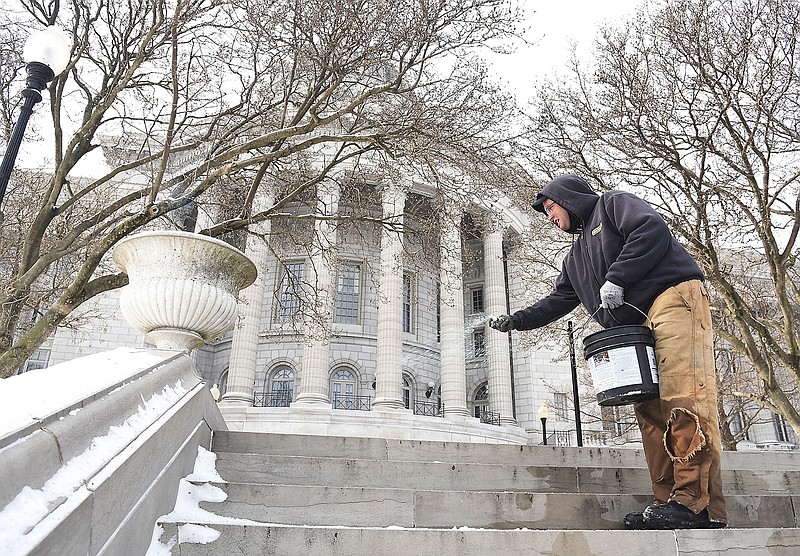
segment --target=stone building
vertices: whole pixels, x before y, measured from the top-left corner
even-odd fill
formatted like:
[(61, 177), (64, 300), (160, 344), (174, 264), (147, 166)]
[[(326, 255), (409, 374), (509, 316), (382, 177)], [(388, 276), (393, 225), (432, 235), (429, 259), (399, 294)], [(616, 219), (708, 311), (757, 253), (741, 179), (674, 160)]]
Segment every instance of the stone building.
[[(237, 328), (193, 353), (200, 373), (209, 385), (218, 385), (222, 412), (231, 429), (492, 442), (577, 444), (635, 444), (639, 437), (629, 407), (600, 409), (592, 400), (591, 386), (580, 380), (580, 413), (575, 411), (573, 373), (586, 375), (582, 367), (574, 371), (563, 351), (550, 351), (524, 341), (524, 333), (503, 334), (487, 327), (488, 317), (520, 309), (532, 301), (524, 267), (529, 264), (520, 253), (520, 236), (528, 225), (525, 215), (501, 199), (447, 198), (440, 191), (418, 182), (328, 180), (317, 188), (315, 194), (293, 202), (280, 217), (259, 225), (248, 234), (227, 238), (255, 262), (260, 277), (242, 293)], [(143, 337), (120, 317), (116, 292), (110, 292), (84, 308), (81, 327), (60, 330), (26, 363), (26, 368), (40, 367), (118, 346), (144, 346)], [(786, 427), (770, 432), (768, 424), (756, 429), (759, 442), (791, 446), (796, 440)], [(221, 217), (200, 214), (198, 228)], [(269, 197), (256, 200), (270, 207)]]

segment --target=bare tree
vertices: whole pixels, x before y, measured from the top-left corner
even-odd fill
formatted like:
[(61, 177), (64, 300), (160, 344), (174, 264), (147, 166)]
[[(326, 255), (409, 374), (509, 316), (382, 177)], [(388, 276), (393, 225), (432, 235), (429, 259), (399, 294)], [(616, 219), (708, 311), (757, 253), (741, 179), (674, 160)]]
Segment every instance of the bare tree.
[(628, 188), (651, 201), (698, 259), (718, 299), (714, 306), (717, 332), (729, 348), (745, 356), (761, 381), (748, 386), (750, 395), (783, 414), (794, 430), (800, 432), (800, 402), (796, 395), (800, 374), (800, 345), (797, 334), (800, 300), (797, 265), (800, 200), (800, 167), (797, 156), (800, 143), (800, 48), (800, 7), (795, 0), (670, 0), (643, 7), (629, 22), (604, 28), (597, 37), (592, 64), (573, 59), (566, 79), (541, 86), (531, 104), (531, 144), (540, 173), (566, 169), (582, 174), (602, 188)]
[[(13, 176), (3, 209), (0, 311), (0, 377), (8, 376), (85, 300), (126, 283), (126, 278), (107, 263), (109, 250), (125, 235), (167, 219), (183, 227), (203, 212), (219, 215), (202, 233), (220, 237), (271, 218), (282, 218), (326, 177), (366, 166), (375, 179), (391, 179), (399, 170), (440, 188), (443, 195), (465, 184), (491, 185), (497, 192), (520, 180), (507, 139), (516, 111), (512, 100), (491, 83), (477, 53), (488, 40), (498, 45), (515, 35), (519, 8), (507, 0), (355, 0), (339, 2), (328, 0), (135, 0), (123, 3), (100, 0), (20, 0), (0, 14), (0, 117), (8, 134), (22, 75), (21, 42), (30, 30), (48, 24), (64, 25), (71, 42), (70, 65), (49, 87), (50, 122), (37, 121), (42, 137), (54, 137), (52, 164)], [(276, 201), (265, 210), (252, 211), (254, 197), (270, 188)], [(105, 170), (81, 179), (81, 164)], [(34, 308), (44, 313), (22, 325)]]

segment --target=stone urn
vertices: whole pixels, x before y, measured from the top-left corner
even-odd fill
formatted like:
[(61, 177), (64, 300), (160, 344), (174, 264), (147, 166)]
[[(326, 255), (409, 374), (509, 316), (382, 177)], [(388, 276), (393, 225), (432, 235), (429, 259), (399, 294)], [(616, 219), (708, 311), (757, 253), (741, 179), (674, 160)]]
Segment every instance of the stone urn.
[(236, 320), (238, 292), (255, 281), (257, 274), (256, 266), (240, 251), (220, 240), (206, 236), (182, 231), (154, 231), (139, 233), (123, 239), (113, 250), (113, 261), (129, 276), (129, 284), (122, 288), (120, 304), (122, 314), (131, 325), (144, 333), (146, 340), (161, 349), (182, 350), (194, 349), (222, 336), (234, 326)]

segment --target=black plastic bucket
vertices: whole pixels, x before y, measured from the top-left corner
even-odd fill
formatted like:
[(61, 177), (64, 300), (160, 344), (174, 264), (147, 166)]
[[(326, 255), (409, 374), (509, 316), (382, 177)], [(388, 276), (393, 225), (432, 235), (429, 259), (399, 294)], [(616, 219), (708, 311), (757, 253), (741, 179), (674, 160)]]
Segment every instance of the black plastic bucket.
[(658, 378), (654, 347), (654, 340), (651, 329), (645, 326), (630, 325), (609, 328), (585, 337), (583, 341), (585, 358), (589, 364), (595, 388), (598, 392), (597, 401), (600, 406), (612, 406), (627, 405), (658, 398)]

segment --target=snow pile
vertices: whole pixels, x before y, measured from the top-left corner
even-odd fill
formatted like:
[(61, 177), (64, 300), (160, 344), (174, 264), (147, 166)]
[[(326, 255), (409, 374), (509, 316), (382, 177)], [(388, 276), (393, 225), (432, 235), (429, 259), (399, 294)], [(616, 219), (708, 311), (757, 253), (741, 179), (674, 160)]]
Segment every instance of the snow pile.
[(228, 496), (221, 488), (208, 483), (212, 482), (225, 483), (215, 468), (216, 455), (199, 445), (193, 472), (180, 481), (178, 496), (174, 510), (168, 514), (161, 517), (159, 521), (183, 523), (178, 527), (178, 535), (172, 537), (163, 543), (159, 540), (164, 532), (164, 528), (156, 523), (147, 556), (167, 556), (176, 544), (185, 543), (207, 544), (218, 539), (221, 533), (209, 526), (214, 524), (225, 525), (255, 525), (259, 523), (249, 520), (219, 516), (207, 510), (200, 508), (200, 502), (223, 502)]

